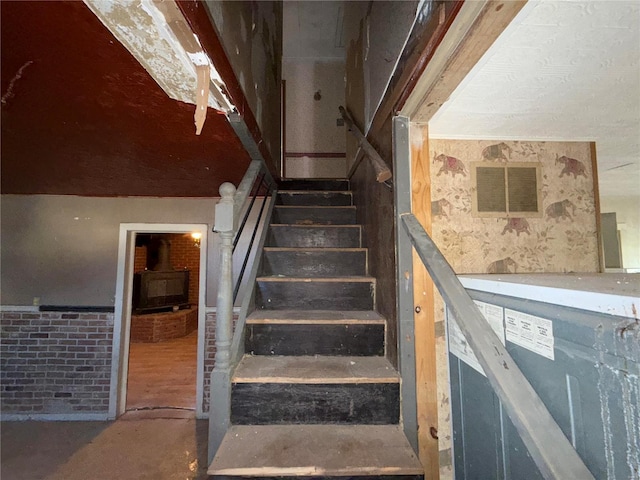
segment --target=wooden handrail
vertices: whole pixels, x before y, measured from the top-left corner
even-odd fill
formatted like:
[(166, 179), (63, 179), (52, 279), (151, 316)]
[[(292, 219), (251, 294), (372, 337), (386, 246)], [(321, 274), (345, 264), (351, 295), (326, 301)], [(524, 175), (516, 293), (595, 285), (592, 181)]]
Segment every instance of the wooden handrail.
[(410, 240), (430, 275), (485, 372), (490, 384), (504, 406), (510, 418), (541, 473), (545, 479), (578, 479), (585, 480), (594, 478), (583, 462), (542, 401), (477, 307), (436, 245), (413, 214), (407, 213), (399, 215)]
[(375, 171), (377, 181), (381, 183), (389, 180), (392, 176), (391, 170), (389, 168), (382, 158), (354, 123), (352, 118), (348, 111), (343, 106), (339, 106), (339, 110), (343, 119), (352, 133), (358, 141), (358, 144), (364, 153), (370, 160)]

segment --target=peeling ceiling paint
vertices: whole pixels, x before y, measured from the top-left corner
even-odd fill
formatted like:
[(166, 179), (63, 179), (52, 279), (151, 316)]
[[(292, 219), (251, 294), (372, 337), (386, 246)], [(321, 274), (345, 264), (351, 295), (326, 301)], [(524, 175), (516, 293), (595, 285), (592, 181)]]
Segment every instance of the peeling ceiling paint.
[[(123, 45), (134, 55), (170, 98), (195, 105), (197, 101), (196, 89), (197, 79), (197, 67), (209, 64), (214, 93), (208, 99), (209, 106), (225, 113), (233, 111), (235, 107), (223, 93), (225, 87), (213, 64), (201, 47), (199, 41), (190, 30), (181, 14), (173, 2), (157, 3), (151, 0), (141, 0), (137, 2), (112, 2), (101, 0), (83, 0), (87, 5)], [(169, 20), (167, 14), (173, 15)]]
[(2, 2), (1, 31), (1, 117), (2, 194), (63, 194), (105, 196), (178, 196), (195, 197), (218, 196), (219, 185), (226, 181), (239, 182), (250, 159), (225, 116), (210, 109), (201, 137), (195, 136), (193, 122), (194, 106), (169, 98), (139, 63), (100, 22), (84, 3), (75, 1), (53, 2)]

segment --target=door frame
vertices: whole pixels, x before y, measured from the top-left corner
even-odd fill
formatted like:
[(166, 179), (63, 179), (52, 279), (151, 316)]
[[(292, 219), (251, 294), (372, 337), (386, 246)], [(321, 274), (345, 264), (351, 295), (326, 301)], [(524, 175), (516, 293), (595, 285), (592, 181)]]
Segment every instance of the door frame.
[(196, 369), (196, 418), (204, 418), (203, 405), (204, 371), (206, 316), (205, 308), (206, 286), (207, 248), (208, 244), (207, 235), (209, 227), (205, 224), (125, 223), (121, 223), (119, 231), (117, 271), (116, 281), (111, 373), (108, 418), (111, 421), (126, 412), (126, 403), (131, 317), (131, 305), (134, 267), (135, 241), (136, 234), (145, 233), (201, 233), (198, 311), (198, 329)]

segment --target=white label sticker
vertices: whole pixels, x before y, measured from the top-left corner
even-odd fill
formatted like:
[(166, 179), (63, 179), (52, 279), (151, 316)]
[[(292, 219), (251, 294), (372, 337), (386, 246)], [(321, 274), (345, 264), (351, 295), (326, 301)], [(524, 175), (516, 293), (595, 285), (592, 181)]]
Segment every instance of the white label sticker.
[[(450, 352), (459, 358), (480, 373), (486, 376), (472, 349), (458, 325), (454, 316), (447, 310), (448, 323), (449, 327), (448, 331)], [(504, 345), (505, 343), (505, 337), (503, 321), (503, 307), (478, 301), (474, 301), (482, 314), (488, 322), (493, 330)]]
[(505, 309), (506, 339), (511, 342), (554, 361), (554, 347), (553, 324), (550, 320), (538, 317), (508, 309)]

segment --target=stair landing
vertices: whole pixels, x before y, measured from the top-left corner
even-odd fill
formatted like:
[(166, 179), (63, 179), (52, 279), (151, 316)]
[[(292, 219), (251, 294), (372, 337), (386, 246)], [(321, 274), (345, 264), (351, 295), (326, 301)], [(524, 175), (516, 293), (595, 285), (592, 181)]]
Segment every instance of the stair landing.
[(383, 475), (422, 478), (423, 469), (399, 425), (291, 425), (235, 426), (229, 429), (208, 471), (209, 475), (257, 476), (261, 477), (358, 476)]

